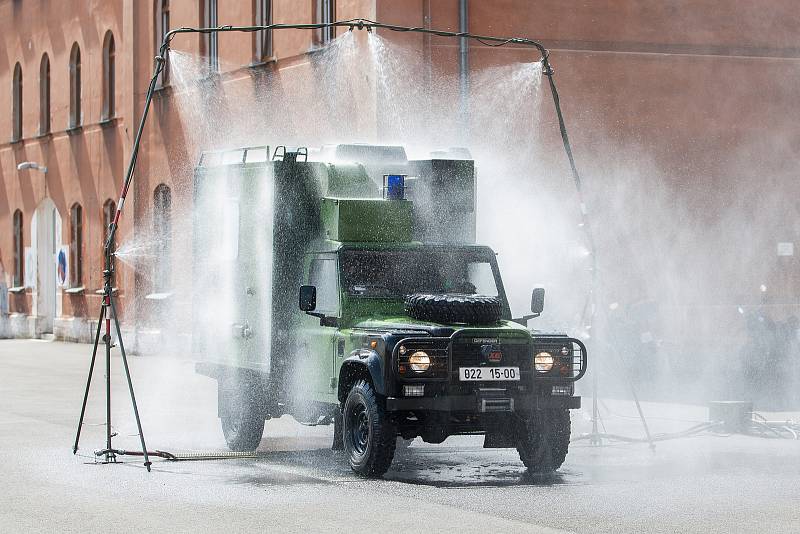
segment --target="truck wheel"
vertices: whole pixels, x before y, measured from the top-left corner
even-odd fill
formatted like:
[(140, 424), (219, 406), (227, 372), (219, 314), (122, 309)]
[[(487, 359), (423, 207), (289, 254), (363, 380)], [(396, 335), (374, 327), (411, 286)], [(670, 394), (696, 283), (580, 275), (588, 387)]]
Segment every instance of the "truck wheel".
[(370, 384), (360, 379), (352, 388), (345, 402), (343, 413), (343, 434), (344, 448), (349, 458), (350, 466), (355, 473), (364, 477), (381, 477), (388, 469), (393, 459), (396, 443), (396, 431)]
[(223, 409), (220, 416), (222, 429), (227, 445), (231, 451), (248, 452), (256, 450), (262, 438), (265, 424), (265, 415), (258, 404), (258, 392), (255, 386), (245, 380), (226, 385), (227, 390), (223, 392), (223, 383), (219, 382), (219, 394), (223, 400)]
[(563, 409), (551, 409), (533, 411), (527, 419), (520, 419), (517, 423), (517, 448), (520, 458), (531, 473), (549, 473), (554, 471), (562, 465), (567, 455), (570, 438), (570, 417), (569, 410)]

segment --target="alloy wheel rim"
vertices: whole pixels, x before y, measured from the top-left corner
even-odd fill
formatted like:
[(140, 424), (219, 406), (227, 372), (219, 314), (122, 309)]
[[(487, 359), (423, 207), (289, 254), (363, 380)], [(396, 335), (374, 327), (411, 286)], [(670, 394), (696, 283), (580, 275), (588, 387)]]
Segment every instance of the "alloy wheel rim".
[(352, 409), (349, 416), (350, 441), (355, 452), (360, 455), (364, 454), (367, 449), (369, 440), (370, 430), (369, 418), (367, 413), (366, 408), (363, 404), (359, 404)]

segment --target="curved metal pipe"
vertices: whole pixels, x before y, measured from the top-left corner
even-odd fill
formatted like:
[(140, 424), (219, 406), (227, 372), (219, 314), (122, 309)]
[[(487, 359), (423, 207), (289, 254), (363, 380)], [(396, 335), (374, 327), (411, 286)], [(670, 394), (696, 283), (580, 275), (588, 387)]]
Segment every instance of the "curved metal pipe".
[[(351, 29), (383, 29), (395, 32), (408, 32), (477, 41), (486, 46), (520, 45), (535, 48), (539, 53), (544, 75), (548, 78), (564, 149), (568, 159), (573, 179), (580, 199), (582, 222), (593, 261), (592, 272), (592, 288), (596, 280), (596, 257), (594, 240), (588, 222), (587, 213), (582, 193), (582, 183), (574, 158), (566, 127), (554, 78), (554, 72), (549, 61), (549, 51), (539, 42), (528, 38), (487, 36), (468, 33), (463, 26), (459, 32), (442, 31), (423, 27), (410, 27), (387, 24), (360, 18), (326, 23), (253, 25), (249, 26), (233, 26), (229, 25), (205, 28), (182, 27), (171, 30), (164, 35), (159, 51), (159, 55), (155, 57), (155, 65), (148, 89), (142, 114), (134, 140), (133, 146), (114, 220), (110, 227), (108, 237), (105, 245), (106, 269), (111, 269), (111, 251), (122, 210), (135, 171), (142, 134), (151, 104), (158, 78), (165, 66), (166, 59), (171, 40), (181, 33), (252, 32), (290, 29), (309, 30), (343, 27)], [(590, 321), (593, 316), (593, 306), (590, 305)]]

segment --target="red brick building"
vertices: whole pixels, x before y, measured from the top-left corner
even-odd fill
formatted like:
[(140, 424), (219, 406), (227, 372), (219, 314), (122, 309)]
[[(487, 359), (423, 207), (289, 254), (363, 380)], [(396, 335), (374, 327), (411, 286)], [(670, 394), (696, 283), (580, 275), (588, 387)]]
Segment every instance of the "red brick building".
[[(117, 200), (160, 36), (166, 29), (187, 26), (319, 21), (363, 17), (396, 24), (457, 30), (463, 22), (474, 33), (533, 36), (550, 49), (578, 164), (583, 172), (604, 274), (603, 299), (622, 303), (673, 295), (668, 305), (703, 307), (710, 315), (766, 300), (792, 310), (800, 290), (793, 248), (800, 230), (795, 199), (800, 124), (793, 111), (800, 95), (800, 14), (788, 0), (769, 3), (631, 0), (602, 4), (557, 1), (309, 0), (148, 0), (86, 1), (0, 0), (0, 253), (8, 276), (9, 316), (5, 318), (4, 335), (90, 339), (91, 319), (98, 314), (104, 228)], [(122, 220), (121, 238), (156, 227), (169, 231), (172, 211), (188, 181), (198, 148), (186, 139), (168, 77), (157, 95), (143, 143), (131, 201)], [(323, 45), (330, 36), (303, 32), (277, 32), (269, 38), (255, 34), (176, 37), (174, 49), (209, 56), (221, 71), (220, 83), (241, 86), (264, 73), (305, 67), (309, 51)], [(119, 264), (116, 279), (126, 324), (134, 323), (135, 309), (168, 297), (183, 275), (163, 260), (157, 280)], [(443, 72), (459, 70), (459, 41), (408, 35), (385, 35), (422, 50)], [(570, 180), (547, 92), (544, 88), (542, 165)], [(471, 71), (530, 56), (520, 49), (472, 46), (467, 51)]]

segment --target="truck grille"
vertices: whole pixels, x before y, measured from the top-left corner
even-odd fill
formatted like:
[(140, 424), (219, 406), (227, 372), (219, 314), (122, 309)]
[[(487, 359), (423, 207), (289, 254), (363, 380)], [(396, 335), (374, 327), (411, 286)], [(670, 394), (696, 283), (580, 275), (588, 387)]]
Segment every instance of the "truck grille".
[[(530, 375), (532, 362), (531, 343), (529, 337), (513, 336), (501, 336), (482, 333), (478, 335), (469, 333), (453, 338), (451, 348), (451, 381), (459, 382), (458, 375), (459, 367), (487, 367), (491, 366), (512, 367), (519, 367), (523, 379)], [(500, 350), (503, 358), (498, 362), (489, 362), (486, 358), (482, 347), (490, 345)]]

